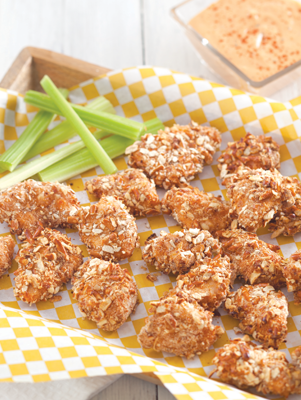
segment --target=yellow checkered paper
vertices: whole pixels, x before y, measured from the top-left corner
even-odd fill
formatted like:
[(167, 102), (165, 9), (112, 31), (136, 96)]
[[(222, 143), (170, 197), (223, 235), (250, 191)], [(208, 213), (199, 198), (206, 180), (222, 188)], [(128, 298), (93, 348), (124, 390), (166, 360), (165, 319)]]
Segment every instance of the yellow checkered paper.
[[(164, 352), (160, 353), (149, 350), (143, 350), (137, 340), (137, 336), (145, 322), (151, 302), (160, 298), (164, 293), (175, 285), (175, 276), (160, 274), (155, 282), (148, 280), (147, 275), (155, 270), (154, 266), (146, 265), (142, 259), (142, 250), (146, 239), (153, 233), (159, 234), (161, 230), (172, 232), (181, 229), (171, 216), (161, 215), (136, 220), (138, 229), (141, 247), (135, 250), (131, 258), (121, 262), (122, 268), (127, 268), (138, 285), (140, 306), (116, 332), (106, 332), (97, 328), (96, 324), (82, 318), (72, 297), (70, 282), (61, 293), (62, 300), (56, 303), (42, 302), (30, 306), (15, 298), (13, 293), (15, 262), (7, 275), (0, 279), (0, 301), (2, 305), (0, 323), (0, 335), (2, 351), (0, 361), (0, 380), (23, 381), (40, 381), (116, 373), (153, 372), (176, 397), (183, 400), (196, 398), (209, 399), (233, 399), (256, 398), (252, 395), (239, 391), (205, 377), (213, 370), (212, 360), (217, 350), (235, 336), (234, 327), (238, 326), (238, 321), (227, 315), (223, 307), (219, 309), (220, 316), (213, 319), (214, 324), (225, 328), (225, 334), (204, 354), (189, 360)], [(168, 127), (175, 123), (186, 124), (193, 120), (201, 124), (218, 128), (222, 134), (221, 151), (225, 149), (229, 141), (237, 140), (249, 132), (256, 135), (268, 134), (281, 145), (281, 174), (301, 177), (301, 97), (285, 104), (166, 69), (154, 67), (135, 67), (109, 73), (80, 84), (70, 90), (70, 100), (74, 103), (85, 104), (102, 95), (112, 102), (117, 114), (142, 122), (158, 116)], [(21, 134), (37, 110), (25, 104), (22, 96), (12, 90), (0, 90), (0, 154), (9, 147)], [(291, 351), (301, 343), (301, 306), (294, 305), (292, 294), (284, 290), (289, 302), (288, 341), (280, 346), (289, 360)], [(213, 164), (206, 167), (190, 184), (206, 192), (226, 196), (225, 187), (221, 185), (216, 161), (221, 152), (215, 155)], [(98, 167), (68, 181), (82, 204), (88, 205), (98, 201), (84, 190), (84, 183), (97, 175), (102, 175), (103, 171)], [(301, 247), (301, 234), (273, 239), (265, 228), (259, 231), (260, 238), (267, 242), (280, 245), (282, 253), (286, 257)], [(75, 230), (60, 230), (67, 233), (74, 243), (80, 245), (86, 258), (88, 253)], [(119, 171), (127, 168), (126, 156), (114, 160)], [(0, 226), (0, 235), (10, 234), (7, 225)], [(165, 190), (158, 189), (159, 197), (163, 197)], [(17, 253), (20, 243), (15, 236)], [(61, 123), (59, 117), (51, 125)], [(77, 141), (77, 136), (68, 142)]]

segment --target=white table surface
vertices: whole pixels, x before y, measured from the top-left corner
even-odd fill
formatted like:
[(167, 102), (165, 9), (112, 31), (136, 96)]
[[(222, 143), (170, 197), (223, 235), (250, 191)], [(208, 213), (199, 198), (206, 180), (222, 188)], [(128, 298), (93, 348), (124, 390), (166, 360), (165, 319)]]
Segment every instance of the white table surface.
[[(181, 28), (172, 19), (169, 15), (170, 9), (182, 1), (176, 0), (0, 0), (0, 81), (21, 49), (29, 45), (49, 49), (113, 69), (116, 69), (144, 64), (166, 67), (183, 72), (212, 79), (224, 83), (208, 73), (201, 64), (191, 45), (186, 38)], [(124, 376), (95, 396), (92, 400), (135, 400), (168, 400), (174, 397), (165, 389), (129, 376)], [(301, 78), (292, 85), (275, 94), (273, 98), (280, 101), (287, 101), (301, 95)]]

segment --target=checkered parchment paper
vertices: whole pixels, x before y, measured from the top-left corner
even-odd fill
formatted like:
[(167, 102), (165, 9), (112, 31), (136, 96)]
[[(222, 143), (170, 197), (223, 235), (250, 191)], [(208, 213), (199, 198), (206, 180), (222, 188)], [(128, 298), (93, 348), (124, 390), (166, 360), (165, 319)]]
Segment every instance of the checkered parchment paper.
[[(142, 373), (153, 372), (178, 399), (231, 399), (260, 398), (255, 395), (238, 390), (206, 377), (214, 367), (211, 362), (215, 352), (232, 338), (236, 337), (233, 329), (239, 322), (228, 315), (223, 308), (219, 309), (220, 317), (214, 317), (214, 324), (222, 326), (225, 330), (224, 335), (204, 354), (189, 360), (166, 353), (143, 350), (137, 340), (137, 335), (144, 324), (151, 302), (158, 299), (175, 284), (175, 276), (159, 274), (157, 281), (153, 282), (147, 279), (147, 274), (155, 271), (154, 267), (144, 263), (141, 252), (145, 241), (152, 233), (173, 232), (180, 229), (171, 216), (160, 215), (137, 220), (141, 248), (135, 250), (131, 258), (121, 262), (122, 268), (127, 268), (137, 283), (140, 303), (136, 311), (117, 332), (106, 332), (97, 328), (96, 324), (82, 318), (72, 297), (70, 282), (61, 293), (62, 301), (54, 303), (43, 302), (30, 306), (15, 298), (13, 294), (13, 273), (17, 268), (15, 260), (9, 274), (0, 279), (0, 381), (33, 382), (119, 373)], [(221, 151), (225, 149), (228, 142), (241, 138), (248, 132), (258, 135), (263, 133), (273, 137), (281, 146), (281, 174), (301, 177), (301, 97), (286, 103), (281, 103), (166, 69), (154, 67), (136, 67), (113, 72), (95, 78), (70, 89), (70, 101), (84, 105), (100, 95), (110, 100), (118, 114), (142, 122), (158, 116), (166, 126), (189, 123), (191, 119), (201, 124), (218, 128), (222, 134)], [(0, 154), (11, 146), (35, 115), (36, 109), (24, 103), (23, 96), (13, 91), (0, 89)], [(289, 360), (291, 351), (301, 343), (301, 306), (294, 305), (293, 296), (283, 289), (289, 301), (288, 335), (287, 342), (280, 346)], [(190, 183), (202, 190), (226, 197), (225, 187), (221, 185), (217, 165), (218, 151), (212, 165), (208, 166)], [(286, 257), (301, 247), (301, 233), (291, 237), (280, 237), (272, 239), (266, 228), (257, 232), (263, 241), (280, 245), (282, 254)], [(68, 181), (82, 204), (89, 205), (98, 200), (84, 190), (84, 182), (104, 172), (99, 167)], [(67, 229), (61, 231), (67, 233), (74, 243), (80, 246), (86, 258), (88, 254), (85, 247), (80, 241), (76, 231)], [(126, 156), (114, 160), (119, 171), (127, 168)], [(9, 228), (3, 223), (0, 227), (0, 235), (9, 235)], [(20, 247), (20, 243), (15, 236), (16, 245), (15, 252)], [(158, 189), (160, 199), (164, 194), (164, 190)], [(52, 125), (60, 123), (60, 119), (56, 118)], [(235, 291), (240, 284), (235, 284)], [(70, 142), (79, 139), (75, 137)]]

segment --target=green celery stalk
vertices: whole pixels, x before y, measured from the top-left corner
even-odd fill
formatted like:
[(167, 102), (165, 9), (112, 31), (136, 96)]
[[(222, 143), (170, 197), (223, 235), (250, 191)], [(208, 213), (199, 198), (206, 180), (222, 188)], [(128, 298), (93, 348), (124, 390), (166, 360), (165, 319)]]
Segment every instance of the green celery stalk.
[(64, 98), (48, 76), (46, 74), (41, 81), (41, 85), (47, 94), (51, 97), (54, 102), (66, 119), (70, 124), (74, 128), (85, 144), (87, 148), (97, 163), (103, 170), (106, 174), (110, 174), (115, 173), (117, 169), (115, 165), (110, 158), (106, 153), (99, 142), (95, 138), (81, 119), (71, 106)]
[[(34, 160), (18, 168), (12, 172), (0, 179), (0, 190), (3, 190), (35, 175), (46, 168), (52, 165), (78, 151), (85, 148), (85, 143), (81, 140), (80, 140), (55, 151), (47, 155)], [(93, 134), (96, 139), (100, 139), (108, 134), (108, 132), (98, 131)]]
[[(67, 121), (63, 121), (52, 129), (44, 133), (38, 141), (26, 155), (23, 159), (22, 162), (34, 157), (39, 154), (52, 148), (68, 140), (77, 134), (74, 129)], [(91, 102), (86, 107), (92, 110), (99, 111), (104, 111), (112, 113), (115, 113), (115, 110), (111, 104), (107, 99), (103, 97), (99, 97)]]
[(144, 133), (151, 133), (154, 135), (156, 135), (157, 134), (159, 130), (164, 130), (165, 128), (165, 127), (159, 118), (154, 118), (144, 123), (144, 124), (146, 127), (146, 132)]
[[(83, 121), (88, 125), (99, 129), (103, 129), (115, 134), (135, 140), (139, 138), (141, 134), (145, 133), (145, 127), (142, 123), (116, 115), (112, 115), (105, 112), (98, 112), (92, 111), (82, 106), (70, 103), (72, 107)], [(28, 91), (26, 94), (24, 99), (26, 103), (33, 105), (43, 110), (53, 112), (62, 113), (49, 96), (35, 91)]]
[[(53, 181), (57, 181), (62, 182), (91, 169), (96, 167), (98, 165), (86, 149), (83, 149), (62, 160), (40, 172), (38, 175), (40, 180), (44, 182)], [(112, 159), (124, 154), (126, 148), (135, 142), (134, 141), (114, 135), (101, 140), (102, 147)], [(158, 118), (145, 122), (148, 133), (149, 131), (148, 127), (153, 128), (155, 133), (156, 134), (159, 129), (163, 129), (165, 128), (161, 121)]]

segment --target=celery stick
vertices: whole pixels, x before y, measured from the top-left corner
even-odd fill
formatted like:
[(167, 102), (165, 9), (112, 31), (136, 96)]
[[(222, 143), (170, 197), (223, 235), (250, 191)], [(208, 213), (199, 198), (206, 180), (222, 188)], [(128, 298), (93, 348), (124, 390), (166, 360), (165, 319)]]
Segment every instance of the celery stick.
[[(118, 135), (129, 138), (133, 140), (136, 140), (140, 137), (141, 133), (145, 133), (145, 128), (143, 124), (136, 121), (119, 116), (110, 114), (103, 112), (97, 112), (89, 110), (85, 107), (70, 103), (72, 108), (87, 125), (106, 130)], [(24, 101), (45, 111), (55, 112), (62, 114), (51, 98), (41, 93), (33, 91), (27, 91)]]
[[(52, 165), (74, 153), (86, 147), (85, 146), (84, 141), (80, 140), (64, 147), (51, 153), (47, 155), (34, 160), (18, 168), (12, 172), (0, 179), (0, 190), (5, 189), (33, 176), (46, 168)], [(106, 132), (98, 131), (93, 134), (97, 140), (108, 134)]]
[(100, 144), (91, 133), (87, 127), (68, 102), (64, 98), (53, 83), (50, 78), (46, 75), (41, 81), (41, 85), (45, 91), (49, 94), (54, 102), (61, 111), (61, 113), (65, 116), (67, 121), (71, 124), (85, 144), (87, 148), (97, 163), (103, 170), (106, 174), (110, 174), (115, 173), (117, 169), (115, 165), (110, 158), (106, 153)]
[(16, 167), (22, 160), (34, 144), (40, 137), (47, 128), (54, 116), (54, 114), (49, 112), (43, 111), (39, 111), (21, 135), (8, 150), (3, 153), (0, 158), (0, 168), (5, 171), (8, 170), (13, 171)]
[[(77, 134), (74, 128), (66, 121), (64, 121), (52, 129), (44, 133), (38, 141), (26, 155), (23, 159), (22, 162), (34, 157), (39, 154), (52, 148), (68, 140)], [(91, 102), (86, 107), (92, 110), (98, 111), (102, 111), (107, 110), (106, 112), (115, 113), (115, 110), (109, 101), (103, 97), (99, 97)]]
[(154, 118), (144, 123), (144, 124), (146, 127), (146, 132), (144, 133), (151, 133), (154, 135), (156, 135), (157, 134), (159, 130), (164, 130), (165, 128), (165, 127), (159, 118)]

